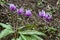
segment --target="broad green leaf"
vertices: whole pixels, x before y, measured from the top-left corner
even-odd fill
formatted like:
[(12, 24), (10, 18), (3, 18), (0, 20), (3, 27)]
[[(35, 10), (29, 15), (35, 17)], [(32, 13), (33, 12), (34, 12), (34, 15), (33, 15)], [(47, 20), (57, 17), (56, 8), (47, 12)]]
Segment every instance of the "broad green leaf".
[(27, 40), (32, 40), (31, 36), (25, 36)]
[(43, 40), (43, 39), (35, 35), (22, 35), (18, 38), (16, 39), (18, 40)]
[(27, 40), (24, 35), (20, 34), (23, 40)]
[(12, 26), (8, 24), (6, 24), (0, 23), (0, 27), (1, 26), (7, 29), (12, 29)]
[(25, 36), (27, 40), (39, 40), (33, 36), (29, 35), (31, 36)]
[(1, 33), (0, 31), (0, 38), (2, 38), (12, 33), (14, 33), (14, 31), (8, 29), (4, 29)]
[(42, 38), (37, 36), (38, 35), (30, 35), (38, 39), (39, 40), (44, 40)]
[(21, 35), (18, 39), (17, 37), (17, 40), (38, 40), (38, 39), (32, 36)]
[(46, 36), (43, 32), (39, 32), (34, 30), (27, 30), (25, 31), (19, 32), (19, 34), (31, 35), (37, 35)]

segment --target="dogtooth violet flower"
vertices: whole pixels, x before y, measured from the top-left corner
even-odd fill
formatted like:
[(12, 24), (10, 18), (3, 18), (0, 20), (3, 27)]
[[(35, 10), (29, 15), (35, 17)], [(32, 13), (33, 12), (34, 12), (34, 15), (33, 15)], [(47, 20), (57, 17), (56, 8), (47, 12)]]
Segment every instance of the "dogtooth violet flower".
[(46, 13), (45, 12), (44, 10), (40, 11), (39, 10), (39, 15), (40, 17), (44, 17)]
[(31, 10), (26, 10), (25, 16), (29, 17), (33, 15), (32, 14)]
[(20, 15), (24, 13), (24, 8), (21, 7), (20, 9), (17, 9), (17, 13)]
[(16, 10), (16, 6), (13, 4), (9, 4), (9, 9), (12, 11)]
[(43, 11), (39, 12), (39, 16), (45, 18), (47, 20), (51, 20), (52, 18), (52, 16), (44, 12), (46, 11), (42, 10)]

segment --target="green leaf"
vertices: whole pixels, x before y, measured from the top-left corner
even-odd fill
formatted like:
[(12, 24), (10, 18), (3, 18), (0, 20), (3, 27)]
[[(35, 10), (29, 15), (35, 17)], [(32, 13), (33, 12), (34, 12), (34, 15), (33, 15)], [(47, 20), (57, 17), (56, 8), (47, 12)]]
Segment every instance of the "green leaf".
[(4, 29), (0, 34), (0, 38), (2, 38), (12, 33), (14, 33), (14, 31), (8, 29)]
[(31, 36), (25, 36), (27, 40), (32, 40)]
[(22, 35), (21, 33), (21, 36), (15, 40), (44, 40), (36, 35)]
[(38, 40), (34, 37), (30, 36), (26, 36), (27, 40)]
[(24, 37), (28, 40), (39, 40), (37, 38), (31, 35), (27, 36)]
[(8, 24), (6, 24), (0, 23), (0, 27), (1, 26), (4, 28), (8, 29), (12, 29), (12, 26)]
[(22, 40), (21, 36), (18, 38), (13, 38), (10, 40)]
[(29, 36), (22, 35), (16, 40), (37, 40), (35, 37)]
[(58, 29), (51, 27), (49, 27), (47, 31), (56, 31)]
[(26, 40), (25, 36), (21, 34), (20, 34), (23, 40)]
[(17, 40), (22, 40), (22, 39), (21, 35), (18, 39), (17, 37)]
[(34, 30), (27, 30), (25, 31), (19, 32), (19, 34), (31, 35), (37, 35), (46, 36), (43, 32), (39, 32)]
[(38, 35), (30, 35), (38, 39), (39, 40), (44, 40), (42, 38), (37, 36)]
[(15, 39), (18, 40), (44, 40), (42, 38), (37, 36), (38, 35), (26, 35), (20, 34), (19, 38)]

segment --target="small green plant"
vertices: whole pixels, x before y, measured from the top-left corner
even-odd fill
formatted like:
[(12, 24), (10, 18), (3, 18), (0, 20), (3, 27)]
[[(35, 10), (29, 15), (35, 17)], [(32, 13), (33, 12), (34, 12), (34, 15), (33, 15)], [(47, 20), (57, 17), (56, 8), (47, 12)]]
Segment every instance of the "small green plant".
[[(35, 30), (26, 30), (24, 31), (18, 30), (17, 33), (20, 34), (19, 38), (13, 38), (10, 40), (42, 40), (44, 39), (38, 36), (38, 35), (42, 36), (46, 36), (43, 32), (39, 32)], [(6, 28), (0, 32), (0, 39), (5, 37), (6, 36), (10, 34), (15, 33), (15, 32), (12, 27), (11, 25), (7, 24), (0, 23), (0, 27), (1, 26), (4, 28)]]
[(14, 33), (13, 29), (12, 31), (12, 26), (7, 24), (8, 25), (1, 23), (0, 22), (0, 26), (3, 26), (1, 27), (6, 28), (0, 32), (0, 38), (2, 38), (12, 33)]

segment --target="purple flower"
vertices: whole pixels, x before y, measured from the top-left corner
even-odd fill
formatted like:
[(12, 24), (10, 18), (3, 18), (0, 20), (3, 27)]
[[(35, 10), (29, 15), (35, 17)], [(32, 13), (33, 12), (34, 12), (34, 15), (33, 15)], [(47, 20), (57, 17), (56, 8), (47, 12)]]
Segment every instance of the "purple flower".
[(21, 9), (17, 9), (17, 13), (20, 15), (24, 13), (24, 8), (19, 8)]
[(47, 20), (48, 21), (52, 19), (52, 16), (44, 12), (46, 11), (42, 10), (43, 11), (39, 12), (39, 16)]
[(32, 14), (31, 10), (26, 10), (25, 16), (29, 17), (33, 15)]
[(48, 21), (52, 19), (52, 16), (48, 14), (46, 14), (44, 18)]
[(45, 11), (43, 9), (40, 13), (39, 11), (39, 16), (42, 17), (46, 16), (45, 15)]
[(9, 7), (10, 10), (12, 11), (16, 10), (16, 6), (14, 4), (10, 4)]

